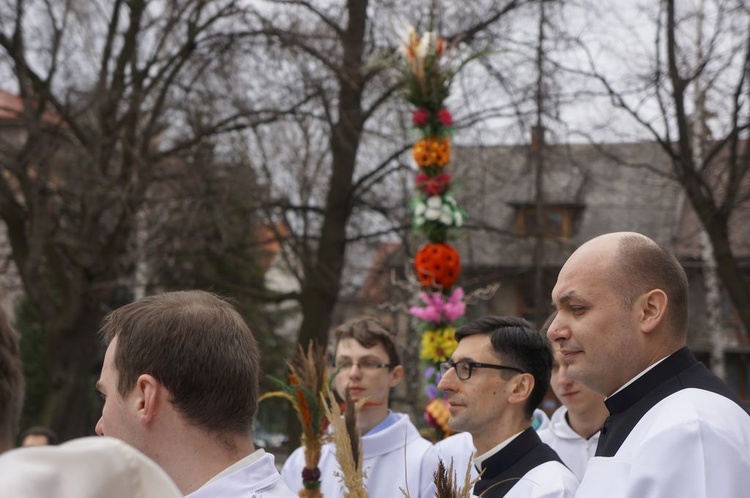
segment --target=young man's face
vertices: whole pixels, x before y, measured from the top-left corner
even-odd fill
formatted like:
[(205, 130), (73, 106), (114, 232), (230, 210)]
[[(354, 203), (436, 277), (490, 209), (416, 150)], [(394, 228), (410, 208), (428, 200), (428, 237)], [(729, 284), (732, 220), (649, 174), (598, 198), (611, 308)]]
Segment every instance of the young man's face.
[(118, 374), (115, 367), (114, 360), (117, 344), (117, 337), (108, 346), (104, 359), (101, 374), (96, 386), (104, 401), (101, 417), (96, 425), (96, 433), (101, 436), (108, 436), (120, 439), (138, 448), (137, 444), (138, 440), (136, 436), (137, 423), (135, 402), (130, 394), (123, 398), (119, 393), (117, 388)]
[(366, 348), (352, 338), (344, 338), (339, 341), (336, 348), (335, 363), (336, 368), (343, 365), (351, 365), (341, 368), (335, 376), (333, 385), (337, 392), (343, 397), (347, 386), (349, 386), (352, 398), (356, 400), (367, 398), (369, 405), (383, 406), (387, 408), (390, 389), (397, 385), (403, 375), (403, 367), (399, 365), (391, 368), (377, 365), (385, 365), (389, 363), (389, 358), (385, 347), (380, 343), (371, 348)]
[[(445, 393), (450, 414), (449, 425), (453, 431), (468, 431), (476, 440), (495, 433), (498, 422), (503, 411), (507, 409), (510, 381), (505, 379), (503, 373), (495, 369), (473, 368), (469, 380), (461, 380), (457, 377), (455, 369), (451, 368), (443, 377), (437, 387)], [(502, 365), (491, 344), (488, 333), (465, 336), (459, 343), (451, 358), (455, 362), (465, 360), (496, 365)]]
[(604, 396), (597, 393), (587, 388), (583, 385), (570, 378), (567, 373), (568, 366), (560, 352), (556, 351), (554, 355), (554, 361), (550, 383), (553, 391), (558, 400), (572, 413), (582, 415), (596, 412), (603, 404)]

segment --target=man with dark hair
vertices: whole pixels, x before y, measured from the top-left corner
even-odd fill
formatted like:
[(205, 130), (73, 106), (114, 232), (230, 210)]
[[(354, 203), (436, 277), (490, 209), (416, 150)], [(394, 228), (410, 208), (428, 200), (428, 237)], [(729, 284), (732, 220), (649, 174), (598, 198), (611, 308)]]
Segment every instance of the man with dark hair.
[(100, 332), (108, 346), (97, 387), (105, 400), (102, 415), (96, 427), (97, 434), (117, 437), (137, 448), (161, 466), (183, 492), (192, 498), (223, 497), (244, 497), (256, 493), (269, 498), (296, 496), (283, 484), (275, 468), (273, 456), (253, 447), (251, 425), (257, 408), (260, 355), (258, 345), (246, 323), (232, 305), (215, 295), (201, 291), (183, 291), (147, 297), (122, 307), (108, 315)]
[[(366, 474), (365, 485), (371, 497), (402, 497), (400, 490), (409, 488), (410, 496), (417, 498), (435, 497), (433, 474), (437, 467), (437, 456), (430, 442), (422, 437), (407, 415), (389, 410), (389, 391), (401, 381), (404, 371), (392, 334), (381, 322), (371, 316), (348, 321), (335, 330), (334, 390), (342, 397), (348, 386), (353, 398), (368, 400), (357, 414), (357, 428), (362, 436), (363, 469)], [(333, 444), (323, 445), (319, 466), (321, 473), (321, 492), (327, 498), (343, 497), (343, 484), (337, 474), (340, 470), (334, 454)], [(290, 489), (297, 490), (302, 488), (302, 471), (305, 465), (303, 448), (298, 448), (287, 460), (281, 472)]]
[(12, 327), (4, 310), (0, 306), (0, 453), (13, 448), (20, 419), (24, 395), (24, 380), (20, 357), (19, 340), (18, 334)]
[(450, 360), (440, 363), (442, 378), (438, 386), (446, 395), (450, 414), (449, 425), (451, 429), (471, 433), (478, 454), (473, 461), (482, 474), (473, 491), (474, 495), (490, 498), (505, 497), (573, 497), (579, 482), (569, 469), (563, 465), (555, 452), (541, 441), (531, 425), (532, 414), (547, 392), (552, 364), (552, 355), (548, 341), (525, 320), (511, 317), (484, 317), (461, 327), (456, 331), (457, 347)]
[(607, 397), (605, 401), (610, 414), (602, 427), (595, 457), (590, 461), (578, 492), (583, 497), (622, 497), (669, 496), (692, 497), (745, 497), (750, 486), (750, 419), (729, 388), (696, 360), (686, 347), (688, 296), (687, 276), (675, 257), (642, 234), (624, 232), (602, 235), (584, 244), (572, 254), (561, 270), (551, 297), (559, 312), (548, 330), (548, 337), (558, 344), (570, 377)]
[(56, 433), (47, 427), (37, 426), (33, 426), (21, 433), (20, 440), (20, 446), (23, 447), (36, 446), (57, 445), (59, 441)]

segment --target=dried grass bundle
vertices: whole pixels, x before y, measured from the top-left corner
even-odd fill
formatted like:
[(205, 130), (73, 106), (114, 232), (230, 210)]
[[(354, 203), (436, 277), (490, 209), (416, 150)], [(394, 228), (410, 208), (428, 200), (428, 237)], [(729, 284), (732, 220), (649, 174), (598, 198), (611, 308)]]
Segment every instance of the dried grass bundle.
[(362, 469), (362, 451), (360, 435), (356, 427), (356, 407), (347, 388), (345, 393), (344, 406), (344, 417), (341, 416), (341, 411), (332, 394), (328, 393), (330, 408), (326, 405), (326, 414), (331, 423), (331, 436), (335, 449), (335, 455), (341, 471), (338, 475), (344, 486), (344, 498), (368, 498), (369, 495), (364, 484), (365, 475)]
[(327, 377), (325, 348), (309, 343), (306, 353), (300, 345), (297, 355), (288, 364), (289, 369), (288, 384), (271, 376), (267, 377), (279, 387), (279, 391), (264, 394), (259, 400), (275, 397), (280, 397), (290, 401), (302, 426), (302, 444), (305, 449), (305, 468), (302, 473), (304, 489), (299, 492), (300, 498), (322, 498), (320, 491), (320, 473), (318, 466), (324, 436), (330, 420), (326, 417), (327, 409), (325, 401), (330, 393)]
[(478, 481), (479, 477), (471, 480), (471, 459), (467, 467), (463, 482), (463, 486), (459, 487), (457, 474), (454, 469), (453, 459), (451, 457), (450, 465), (447, 470), (441, 458), (438, 464), (438, 468), (434, 475), (434, 480), (436, 487), (436, 498), (470, 498), (473, 485)]

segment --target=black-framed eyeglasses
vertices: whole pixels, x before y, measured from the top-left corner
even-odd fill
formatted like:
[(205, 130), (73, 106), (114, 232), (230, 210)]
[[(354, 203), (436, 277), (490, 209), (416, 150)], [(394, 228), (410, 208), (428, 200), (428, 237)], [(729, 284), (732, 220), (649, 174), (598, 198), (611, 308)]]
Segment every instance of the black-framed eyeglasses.
[(492, 369), (514, 371), (518, 373), (525, 373), (523, 370), (513, 367), (501, 365), (481, 363), (467, 360), (461, 360), (457, 362), (453, 362), (452, 360), (446, 360), (439, 363), (439, 368), (441, 376), (443, 376), (453, 367), (459, 380), (467, 380), (471, 377), (473, 369), (478, 368), (488, 368)]

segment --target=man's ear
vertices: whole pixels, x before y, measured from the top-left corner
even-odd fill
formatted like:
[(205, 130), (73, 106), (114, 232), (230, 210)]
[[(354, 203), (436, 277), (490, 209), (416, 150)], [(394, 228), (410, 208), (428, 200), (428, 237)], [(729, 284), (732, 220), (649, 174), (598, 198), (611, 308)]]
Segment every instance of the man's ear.
[(139, 422), (143, 425), (147, 425), (153, 420), (161, 405), (165, 400), (165, 388), (152, 376), (147, 374), (143, 374), (136, 380), (135, 393), (135, 401)]
[(402, 365), (397, 365), (391, 370), (390, 375), (390, 381), (389, 383), (390, 387), (395, 387), (401, 380), (404, 374), (404, 369)]
[(643, 294), (638, 298), (637, 303), (639, 315), (640, 326), (643, 333), (651, 333), (663, 321), (667, 311), (668, 302), (668, 298), (665, 292), (660, 289), (654, 289)]
[(533, 390), (535, 383), (533, 375), (529, 373), (523, 373), (515, 376), (512, 389), (509, 395), (508, 402), (514, 404), (522, 404), (526, 402)]

